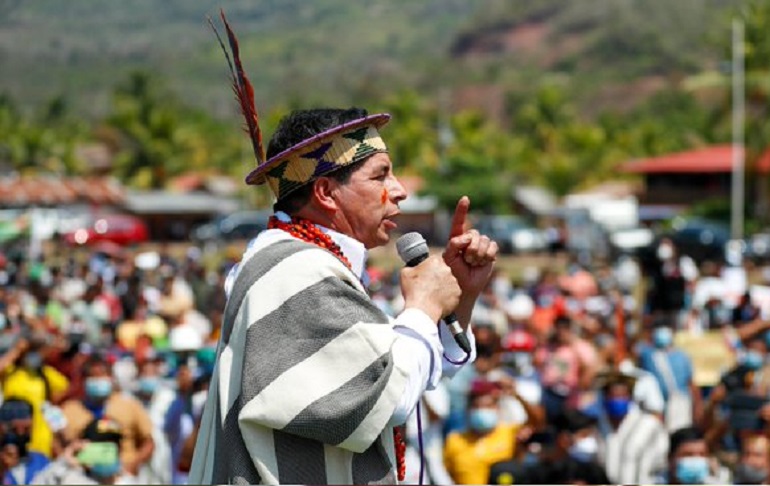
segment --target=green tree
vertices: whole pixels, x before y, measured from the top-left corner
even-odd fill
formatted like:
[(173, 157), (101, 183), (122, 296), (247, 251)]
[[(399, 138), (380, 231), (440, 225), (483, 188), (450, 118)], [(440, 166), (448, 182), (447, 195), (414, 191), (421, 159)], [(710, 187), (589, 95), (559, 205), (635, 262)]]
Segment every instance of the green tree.
[(204, 113), (184, 106), (172, 95), (163, 89), (161, 82), (144, 72), (134, 72), (126, 82), (115, 90), (113, 101), (113, 109), (105, 124), (98, 130), (99, 136), (117, 146), (118, 153), (115, 166), (116, 175), (130, 184), (141, 188), (164, 188), (171, 177), (190, 171), (219, 171), (230, 172), (230, 160), (237, 161), (240, 144), (234, 133), (230, 135), (222, 123), (217, 122)]
[(36, 116), (25, 116), (17, 110), (10, 98), (6, 96), (0, 96), (0, 160), (19, 172), (26, 173), (39, 171), (63, 175), (78, 173), (82, 170), (74, 154), (75, 147), (85, 138), (86, 130), (83, 124), (71, 118), (68, 113), (66, 103), (61, 96), (50, 100)]
[(451, 122), (454, 141), (447, 149), (445, 157), (437, 168), (426, 173), (426, 186), (424, 192), (436, 196), (441, 207), (452, 209), (463, 194), (471, 195), (473, 201), (472, 205), (474, 210), (489, 213), (508, 213), (511, 209), (511, 194), (514, 180), (516, 152), (520, 147), (497, 127), (476, 113), (464, 112), (452, 117)]

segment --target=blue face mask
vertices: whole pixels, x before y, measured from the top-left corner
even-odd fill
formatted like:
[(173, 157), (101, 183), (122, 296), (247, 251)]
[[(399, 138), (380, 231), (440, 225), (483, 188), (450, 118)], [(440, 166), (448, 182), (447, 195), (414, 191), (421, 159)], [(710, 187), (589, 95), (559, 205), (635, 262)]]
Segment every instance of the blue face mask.
[(676, 461), (676, 479), (683, 484), (703, 484), (709, 473), (709, 465), (707, 459), (704, 457), (684, 457)]
[(138, 380), (138, 391), (143, 394), (148, 395), (152, 395), (157, 389), (159, 385), (159, 379), (156, 377), (143, 377)]
[(540, 460), (539, 456), (536, 454), (532, 452), (527, 452), (527, 453), (521, 461), (523, 465), (528, 466), (533, 466), (539, 464)]
[(85, 383), (85, 393), (88, 398), (97, 399), (103, 399), (108, 397), (112, 391), (112, 382), (110, 378), (88, 378)]
[(34, 370), (41, 370), (43, 363), (43, 359), (42, 355), (38, 352), (34, 351), (29, 351), (31, 352), (26, 353), (22, 361), (23, 365), (27, 368)]
[(112, 464), (95, 464), (89, 468), (91, 475), (95, 477), (100, 479), (109, 478), (118, 474), (121, 469), (121, 465), (119, 461)]
[(480, 432), (487, 432), (492, 430), (497, 426), (498, 420), (498, 414), (495, 409), (483, 408), (470, 410), (468, 425), (473, 431)]
[(762, 354), (754, 350), (750, 350), (745, 353), (742, 360), (742, 364), (748, 368), (752, 370), (756, 370), (762, 367), (764, 360), (764, 358)]
[(672, 344), (673, 338), (673, 334), (670, 328), (660, 327), (654, 330), (653, 337), (653, 342), (656, 347), (660, 349), (666, 348)]
[(609, 417), (613, 419), (621, 419), (626, 416), (630, 408), (631, 400), (627, 398), (614, 398), (610, 399), (604, 399), (604, 407)]

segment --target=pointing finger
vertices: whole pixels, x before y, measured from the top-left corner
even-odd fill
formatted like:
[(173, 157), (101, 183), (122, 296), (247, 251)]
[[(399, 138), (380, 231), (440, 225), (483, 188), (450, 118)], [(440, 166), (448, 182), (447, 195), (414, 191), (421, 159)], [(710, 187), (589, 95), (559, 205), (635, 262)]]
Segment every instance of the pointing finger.
[(467, 196), (463, 196), (458, 202), (453, 216), (451, 225), (450, 238), (461, 235), (464, 231), (470, 205), (470, 201)]

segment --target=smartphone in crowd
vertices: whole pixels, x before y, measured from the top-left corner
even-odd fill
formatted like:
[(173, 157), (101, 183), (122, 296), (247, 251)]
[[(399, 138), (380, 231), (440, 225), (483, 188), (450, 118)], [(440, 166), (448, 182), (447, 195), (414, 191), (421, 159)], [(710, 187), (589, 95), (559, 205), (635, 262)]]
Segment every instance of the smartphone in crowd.
[(77, 460), (82, 464), (86, 466), (105, 465), (111, 465), (118, 461), (118, 446), (113, 442), (88, 442), (77, 454)]

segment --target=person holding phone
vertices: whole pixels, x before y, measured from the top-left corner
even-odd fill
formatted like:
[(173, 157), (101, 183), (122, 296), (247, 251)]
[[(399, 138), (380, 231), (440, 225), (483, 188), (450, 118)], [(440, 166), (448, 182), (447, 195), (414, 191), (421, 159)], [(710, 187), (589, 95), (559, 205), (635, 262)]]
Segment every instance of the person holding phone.
[(32, 484), (51, 485), (83, 484), (88, 485), (103, 485), (136, 484), (133, 477), (124, 471), (120, 458), (120, 445), (123, 435), (122, 427), (119, 422), (109, 418), (94, 419), (85, 429), (79, 439), (72, 442), (66, 447), (59, 458), (33, 478)]
[(154, 448), (154, 442), (152, 436), (152, 422), (141, 402), (134, 398), (120, 392), (115, 385), (111, 366), (102, 356), (94, 355), (83, 366), (85, 397), (81, 400), (69, 400), (62, 404), (62, 410), (67, 420), (67, 425), (62, 432), (65, 439), (71, 441), (81, 436), (86, 427), (95, 419), (108, 418), (118, 421), (122, 427), (121, 459), (125, 470), (133, 475), (137, 474), (141, 466), (150, 461)]

